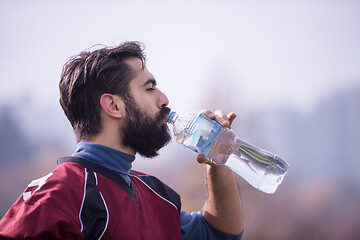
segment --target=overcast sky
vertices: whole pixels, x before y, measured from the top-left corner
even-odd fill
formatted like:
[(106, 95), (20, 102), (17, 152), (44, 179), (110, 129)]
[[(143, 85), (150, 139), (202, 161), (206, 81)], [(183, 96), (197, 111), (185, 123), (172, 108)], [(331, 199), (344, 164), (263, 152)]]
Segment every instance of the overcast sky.
[(115, 45), (124, 40), (138, 40), (145, 43), (148, 60), (148, 67), (158, 81), (160, 89), (166, 93), (171, 101), (170, 106), (181, 111), (193, 110), (192, 107), (207, 107), (199, 105), (208, 86), (215, 86), (220, 91), (229, 93), (230, 98), (249, 106), (260, 108), (282, 104), (302, 110), (310, 109), (318, 99), (337, 90), (359, 86), (360, 78), (360, 2), (347, 0), (329, 1), (280, 0), (276, 1), (179, 1), (127, 1), (26, 1), (14, 1), (0, 0), (0, 32), (1, 38), (0, 53), (0, 103), (8, 102), (29, 101), (38, 108), (60, 109), (58, 102), (58, 82), (62, 66), (69, 57), (96, 44)]

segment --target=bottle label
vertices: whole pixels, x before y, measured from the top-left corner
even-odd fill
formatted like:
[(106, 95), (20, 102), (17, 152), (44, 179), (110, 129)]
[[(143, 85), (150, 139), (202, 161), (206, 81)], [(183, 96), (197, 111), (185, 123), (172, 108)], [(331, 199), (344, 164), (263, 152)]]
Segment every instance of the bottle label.
[(189, 130), (189, 137), (184, 143), (185, 146), (197, 152), (202, 154), (207, 157), (210, 150), (215, 140), (219, 134), (223, 127), (215, 121), (211, 119), (205, 115), (201, 113), (195, 120)]

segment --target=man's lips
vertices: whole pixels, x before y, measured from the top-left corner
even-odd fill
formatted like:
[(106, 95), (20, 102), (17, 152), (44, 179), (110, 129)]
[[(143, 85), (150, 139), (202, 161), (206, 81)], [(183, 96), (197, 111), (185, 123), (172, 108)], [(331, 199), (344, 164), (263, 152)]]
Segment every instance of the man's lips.
[(167, 116), (165, 117), (159, 121), (159, 125), (163, 125), (167, 124), (167, 119), (168, 117)]
[(160, 124), (158, 125), (163, 125), (167, 124), (167, 120), (169, 116), (171, 111), (170, 110), (169, 108), (164, 108), (166, 109), (162, 109), (159, 117), (160, 119), (158, 123)]

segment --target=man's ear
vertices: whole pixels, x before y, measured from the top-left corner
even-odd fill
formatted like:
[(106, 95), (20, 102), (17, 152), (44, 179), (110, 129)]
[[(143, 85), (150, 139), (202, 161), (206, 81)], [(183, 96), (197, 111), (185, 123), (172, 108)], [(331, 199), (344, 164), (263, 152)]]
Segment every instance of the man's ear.
[(106, 93), (102, 95), (100, 99), (100, 104), (101, 106), (103, 111), (108, 115), (115, 118), (121, 118), (123, 117), (124, 107), (124, 103), (121, 97), (120, 97), (116, 95)]

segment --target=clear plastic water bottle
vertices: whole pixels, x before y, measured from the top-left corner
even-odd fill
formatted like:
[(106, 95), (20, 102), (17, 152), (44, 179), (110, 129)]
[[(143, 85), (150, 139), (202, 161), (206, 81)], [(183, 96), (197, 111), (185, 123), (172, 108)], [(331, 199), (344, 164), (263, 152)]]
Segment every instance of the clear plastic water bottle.
[(174, 136), (177, 142), (207, 157), (212, 163), (217, 164), (224, 165), (246, 180), (250, 184), (254, 187), (266, 193), (274, 193), (282, 182), (288, 168), (288, 164), (282, 159), (276, 155), (249, 144), (240, 139), (235, 132), (228, 128), (222, 126), (202, 113), (198, 112), (191, 112), (183, 114), (179, 114), (172, 112), (167, 119), (168, 123), (172, 124)]

